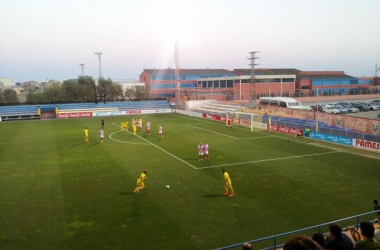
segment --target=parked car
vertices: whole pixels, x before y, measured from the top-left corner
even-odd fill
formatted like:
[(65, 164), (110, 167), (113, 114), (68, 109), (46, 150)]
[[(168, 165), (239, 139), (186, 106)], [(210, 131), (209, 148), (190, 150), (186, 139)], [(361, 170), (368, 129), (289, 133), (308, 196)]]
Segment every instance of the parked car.
[(344, 106), (346, 105), (350, 105), (350, 103), (346, 102), (338, 102), (337, 104)]
[(377, 106), (369, 103), (359, 102), (361, 104), (366, 105), (369, 109), (370, 110), (377, 110), (380, 108)]
[(359, 109), (355, 107), (354, 107), (351, 105), (341, 105), (344, 107), (347, 109), (348, 109), (348, 113), (358, 113), (359, 111)]
[(333, 106), (335, 107), (335, 108), (339, 110), (341, 114), (347, 114), (348, 113), (348, 109), (342, 106), (342, 105), (337, 104)]
[(323, 106), (321, 105), (311, 105), (313, 106), (309, 106), (315, 111), (319, 111), (322, 112), (323, 108)]
[(336, 107), (330, 106), (325, 106), (322, 111), (326, 113), (339, 114), (340, 112), (340, 110), (335, 108)]
[(365, 105), (363, 105), (359, 103), (351, 103), (352, 106), (358, 108), (360, 112), (361, 111), (368, 111), (369, 109), (369, 107)]

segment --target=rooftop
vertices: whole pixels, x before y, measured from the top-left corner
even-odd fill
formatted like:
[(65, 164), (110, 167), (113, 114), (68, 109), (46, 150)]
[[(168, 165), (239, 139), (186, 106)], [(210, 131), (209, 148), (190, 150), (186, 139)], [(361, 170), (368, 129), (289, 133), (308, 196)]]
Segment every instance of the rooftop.
[[(203, 75), (212, 74), (220, 74), (227, 75), (235, 74), (234, 72), (224, 69), (179, 69), (179, 73), (182, 75), (200, 75), (205, 74)], [(155, 74), (170, 75), (174, 75), (175, 73), (175, 69), (167, 68), (169, 69), (144, 69), (144, 71), (149, 73), (150, 74)]]

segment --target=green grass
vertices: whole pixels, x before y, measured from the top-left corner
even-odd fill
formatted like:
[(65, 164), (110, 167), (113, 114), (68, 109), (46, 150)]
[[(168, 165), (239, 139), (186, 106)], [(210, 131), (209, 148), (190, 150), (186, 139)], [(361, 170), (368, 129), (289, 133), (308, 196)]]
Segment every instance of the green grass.
[[(0, 249), (211, 249), (322, 223), (372, 210), (371, 203), (374, 198), (380, 198), (380, 161), (375, 154), (266, 131), (251, 132), (243, 128), (228, 129), (221, 123), (169, 114), (142, 116), (144, 124), (148, 118), (152, 123), (152, 135), (147, 137), (140, 131), (137, 138), (126, 132), (120, 134), (118, 126), (124, 117), (106, 117), (105, 142), (101, 143), (97, 135), (101, 118), (66, 120), (32, 121), (0, 123)], [(229, 172), (236, 193), (236, 197), (223, 197), (224, 187), (222, 167)], [(198, 158), (197, 145), (206, 140), (210, 147), (210, 162), (200, 162)], [(137, 179), (143, 170), (148, 170), (146, 188), (137, 195), (132, 194)], [(83, 130), (87, 125), (90, 132), (90, 143), (84, 143)], [(164, 139), (156, 136), (159, 123), (164, 127)], [(172, 187), (168, 190), (164, 188), (168, 184)], [(360, 156), (364, 154), (375, 158)]]

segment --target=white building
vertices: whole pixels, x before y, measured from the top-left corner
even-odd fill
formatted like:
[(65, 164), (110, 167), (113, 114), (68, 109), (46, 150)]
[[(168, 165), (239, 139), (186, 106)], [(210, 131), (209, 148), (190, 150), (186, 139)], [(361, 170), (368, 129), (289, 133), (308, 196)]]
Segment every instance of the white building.
[(127, 89), (129, 89), (133, 88), (133, 89), (137, 90), (137, 88), (141, 89), (145, 89), (145, 83), (141, 82), (138, 80), (127, 79), (115, 80), (113, 79), (112, 81), (115, 83), (120, 85), (121, 87), (122, 85), (123, 93), (125, 93)]
[(14, 85), (10, 79), (4, 77), (0, 77), (0, 89), (10, 88)]

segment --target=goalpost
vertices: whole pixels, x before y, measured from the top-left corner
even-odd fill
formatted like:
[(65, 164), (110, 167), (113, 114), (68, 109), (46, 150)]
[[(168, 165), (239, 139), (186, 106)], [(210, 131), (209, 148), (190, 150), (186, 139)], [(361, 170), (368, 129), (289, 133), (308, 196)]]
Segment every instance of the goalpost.
[(267, 125), (264, 123), (262, 123), (262, 115), (255, 114), (251, 113), (237, 112), (227, 111), (226, 114), (226, 126), (228, 126), (228, 120), (232, 124), (249, 128), (252, 132), (255, 128), (260, 130), (264, 129), (267, 129)]

